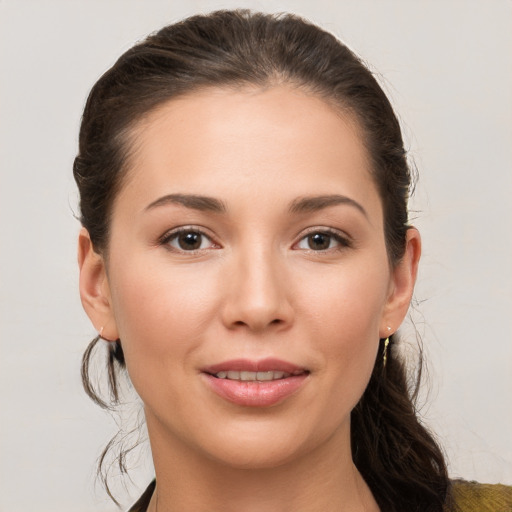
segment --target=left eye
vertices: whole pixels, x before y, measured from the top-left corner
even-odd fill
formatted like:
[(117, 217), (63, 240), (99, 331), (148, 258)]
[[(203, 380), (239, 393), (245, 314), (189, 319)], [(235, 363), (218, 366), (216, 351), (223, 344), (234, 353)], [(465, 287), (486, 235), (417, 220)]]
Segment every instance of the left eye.
[(317, 231), (319, 232), (313, 232), (302, 238), (297, 245), (298, 249), (303, 249), (317, 251), (324, 251), (333, 248), (348, 245), (346, 241), (339, 235), (333, 233)]
[(204, 249), (211, 247), (213, 243), (210, 238), (203, 233), (193, 230), (183, 230), (170, 234), (163, 242), (175, 249), (183, 251), (194, 251)]

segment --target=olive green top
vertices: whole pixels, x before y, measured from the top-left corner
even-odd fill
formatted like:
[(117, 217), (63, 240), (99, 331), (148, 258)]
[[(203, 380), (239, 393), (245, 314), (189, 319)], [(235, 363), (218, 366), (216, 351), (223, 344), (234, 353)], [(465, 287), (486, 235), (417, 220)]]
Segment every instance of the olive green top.
[[(497, 484), (482, 484), (475, 482), (469, 482), (461, 480), (456, 480), (452, 482), (452, 493), (454, 505), (450, 507), (447, 512), (512, 512), (512, 486)], [(139, 499), (128, 512), (146, 512), (156, 484), (154, 480)]]
[(455, 480), (452, 486), (452, 494), (454, 502), (453, 512), (512, 512), (512, 486), (497, 484), (482, 484), (475, 482), (469, 482), (461, 480)]

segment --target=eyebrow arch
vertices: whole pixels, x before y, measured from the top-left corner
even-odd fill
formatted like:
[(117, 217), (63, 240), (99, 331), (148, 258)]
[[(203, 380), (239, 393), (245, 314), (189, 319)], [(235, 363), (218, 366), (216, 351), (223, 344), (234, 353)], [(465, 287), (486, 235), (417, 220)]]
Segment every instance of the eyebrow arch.
[(316, 211), (333, 206), (342, 204), (354, 207), (362, 213), (368, 219), (368, 214), (361, 204), (350, 198), (342, 195), (334, 194), (332, 195), (326, 195), (302, 197), (295, 200), (291, 203), (289, 210), (292, 213), (307, 213)]
[(162, 197), (149, 204), (144, 210), (147, 211), (162, 206), (172, 204), (177, 204), (193, 209), (203, 211), (207, 211), (219, 213), (226, 213), (226, 207), (223, 202), (215, 198), (205, 196), (190, 194), (170, 194)]

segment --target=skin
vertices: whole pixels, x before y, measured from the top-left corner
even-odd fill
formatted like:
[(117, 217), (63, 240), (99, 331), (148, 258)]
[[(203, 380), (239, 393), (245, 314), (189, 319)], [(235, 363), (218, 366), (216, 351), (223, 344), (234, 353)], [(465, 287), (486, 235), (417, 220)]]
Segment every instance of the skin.
[[(96, 328), (108, 339), (121, 338), (130, 377), (144, 404), (158, 485), (149, 510), (157, 510), (205, 511), (334, 511), (379, 510), (369, 490), (353, 464), (350, 447), (350, 413), (366, 387), (374, 365), (379, 342), (397, 329), (405, 315), (412, 295), (420, 252), (420, 239), (417, 230), (409, 229), (405, 256), (395, 267), (389, 264), (384, 237), (382, 204), (370, 172), (367, 154), (355, 119), (338, 113), (323, 100), (289, 85), (265, 89), (207, 90), (167, 102), (135, 126), (136, 149), (129, 162), (126, 180), (114, 204), (108, 255), (96, 254), (85, 229), (79, 239), (80, 288), (83, 305)], [(309, 375), (295, 393), (272, 407), (245, 407), (224, 400), (205, 385), (202, 367), (236, 358), (256, 360), (274, 356), (308, 369)], [(224, 211), (211, 211), (160, 199), (170, 194), (209, 196), (222, 204)], [(165, 235), (179, 227), (204, 233), (199, 250), (180, 249), (179, 240)], [(324, 197), (304, 212), (291, 208), (305, 197)], [(311, 247), (311, 233), (323, 233), (327, 248)], [(350, 199), (342, 202), (324, 200), (334, 194)]]

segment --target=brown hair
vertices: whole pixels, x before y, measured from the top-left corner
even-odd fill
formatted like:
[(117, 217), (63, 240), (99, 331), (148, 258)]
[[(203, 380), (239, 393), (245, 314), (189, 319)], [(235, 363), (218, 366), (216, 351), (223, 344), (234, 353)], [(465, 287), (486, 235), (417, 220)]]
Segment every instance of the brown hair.
[[(74, 162), (74, 175), (80, 191), (81, 222), (89, 232), (95, 251), (107, 254), (110, 220), (113, 201), (122, 184), (129, 152), (129, 132), (135, 123), (165, 101), (202, 88), (215, 86), (238, 87), (249, 84), (264, 87), (286, 82), (306, 89), (358, 119), (372, 165), (372, 173), (383, 204), (386, 243), (390, 262), (393, 266), (403, 257), (408, 226), (407, 202), (411, 179), (399, 123), (386, 96), (372, 74), (358, 57), (332, 35), (294, 15), (273, 15), (237, 10), (194, 16), (160, 30), (126, 52), (95, 84), (86, 103), (79, 136), (79, 153)], [(385, 367), (382, 363), (383, 342), (369, 385), (352, 413), (352, 447), (354, 462), (370, 487), (382, 511), (441, 511), (448, 495), (449, 483), (443, 455), (433, 438), (418, 419), (414, 404), (420, 372), (409, 386), (406, 371), (391, 340)], [(117, 373), (125, 367), (122, 347), (119, 339), (111, 348), (108, 363), (111, 403), (119, 401)], [(94, 338), (83, 356), (82, 374), (85, 390), (100, 406), (109, 407), (109, 403), (101, 398), (90, 381), (89, 362), (98, 338)]]

